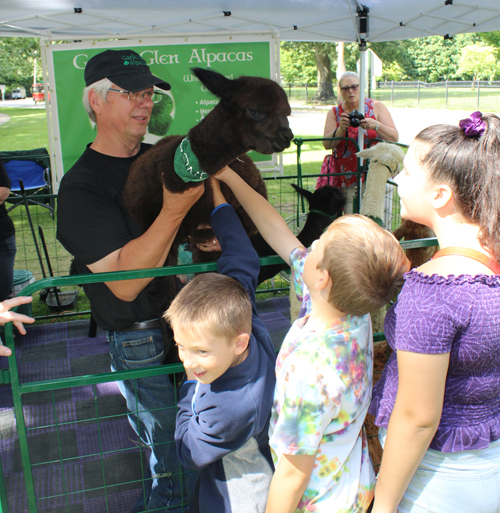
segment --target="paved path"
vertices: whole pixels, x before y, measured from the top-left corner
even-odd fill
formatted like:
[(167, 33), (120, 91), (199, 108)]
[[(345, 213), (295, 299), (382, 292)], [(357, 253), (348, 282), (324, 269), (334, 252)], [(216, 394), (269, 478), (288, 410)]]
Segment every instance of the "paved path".
[(10, 120), (10, 116), (6, 115), (7, 114), (0, 113), (0, 125), (1, 125), (9, 121)]
[(35, 104), (32, 98), (25, 98), (27, 99), (13, 100), (8, 100), (0, 101), (0, 108), (25, 108), (44, 109), (45, 107), (45, 102)]

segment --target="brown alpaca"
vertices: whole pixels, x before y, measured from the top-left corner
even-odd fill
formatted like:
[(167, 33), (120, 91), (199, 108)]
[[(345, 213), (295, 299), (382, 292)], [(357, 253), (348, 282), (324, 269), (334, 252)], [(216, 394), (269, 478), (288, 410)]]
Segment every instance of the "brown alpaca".
[[(228, 165), (258, 192), (267, 199), (266, 188), (260, 172), (246, 153), (251, 150), (266, 154), (280, 152), (289, 147), (293, 137), (287, 118), (291, 111), (285, 92), (278, 84), (268, 79), (257, 77), (241, 77), (231, 80), (216, 72), (195, 67), (193, 72), (203, 85), (211, 92), (220, 98), (220, 102), (201, 122), (190, 130), (187, 135), (192, 153), (181, 161), (190, 164), (180, 168), (189, 179), (197, 174), (190, 169), (191, 163), (198, 161), (200, 172), (210, 176)], [(178, 176), (174, 162), (178, 147), (185, 148), (185, 136), (175, 135), (163, 138), (132, 165), (124, 190), (124, 202), (131, 214), (145, 231), (153, 222), (162, 208), (163, 196), (162, 184), (171, 192), (181, 192), (198, 184), (191, 181), (185, 181)], [(213, 198), (209, 182), (205, 180), (205, 193), (191, 209), (183, 221), (167, 258), (166, 265), (175, 265), (177, 261), (177, 250), (179, 243), (199, 239), (199, 225), (210, 225), (210, 216), (213, 209)], [(154, 279), (147, 287), (148, 296), (157, 311), (160, 319), (178, 292), (174, 276)], [(235, 209), (249, 235), (257, 232), (255, 227), (226, 184), (221, 184), (222, 191), (226, 199)], [(162, 322), (162, 328), (165, 345), (165, 363), (178, 360), (170, 328)], [(214, 237), (210, 230), (205, 230), (207, 240)]]
[[(370, 414), (367, 414), (364, 425), (368, 439), (368, 444), (370, 456), (375, 467), (376, 474), (378, 472), (382, 457), (383, 450), (378, 439), (378, 428), (374, 422), (374, 416)], [(374, 357), (373, 380), (373, 385), (375, 385), (380, 378), (389, 357), (392, 351), (385, 340), (374, 343)]]
[[(197, 125), (190, 130), (188, 136), (192, 151), (198, 160), (202, 171), (211, 176), (228, 165), (263, 196), (268, 197), (260, 171), (246, 154), (250, 149), (265, 154), (280, 152), (289, 147), (293, 137), (287, 118), (291, 112), (285, 92), (280, 86), (271, 80), (258, 77), (241, 77), (231, 80), (216, 72), (195, 67), (192, 71), (207, 89), (220, 98), (219, 104)], [(176, 173), (174, 166), (174, 155), (185, 136), (167, 136), (136, 161), (130, 171), (124, 191), (125, 206), (144, 229), (148, 228), (159, 214), (163, 202), (162, 184), (171, 192), (181, 192), (197, 184), (192, 182), (184, 182)], [(194, 206), (183, 221), (177, 237), (177, 241), (187, 240), (188, 236), (195, 236), (198, 225), (209, 225), (213, 204), (212, 194), (209, 183), (205, 182), (206, 192)], [(255, 227), (227, 187), (222, 183), (222, 190), (227, 200), (235, 209), (249, 234), (257, 232)]]
[[(393, 233), (397, 240), (401, 240), (402, 238), (406, 241), (435, 237), (434, 232), (429, 227), (409, 220), (404, 219), (399, 227)], [(411, 264), (411, 268), (415, 268), (420, 266), (429, 261), (436, 251), (437, 246), (426, 247), (405, 250), (405, 252)]]

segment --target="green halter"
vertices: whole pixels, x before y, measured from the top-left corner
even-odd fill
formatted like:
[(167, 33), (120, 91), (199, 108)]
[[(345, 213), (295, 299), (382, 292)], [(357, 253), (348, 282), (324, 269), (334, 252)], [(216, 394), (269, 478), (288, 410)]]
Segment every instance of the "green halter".
[(188, 137), (185, 137), (177, 148), (174, 157), (174, 168), (177, 175), (185, 182), (199, 182), (205, 180), (210, 176), (202, 170), (198, 160), (191, 148), (191, 145)]

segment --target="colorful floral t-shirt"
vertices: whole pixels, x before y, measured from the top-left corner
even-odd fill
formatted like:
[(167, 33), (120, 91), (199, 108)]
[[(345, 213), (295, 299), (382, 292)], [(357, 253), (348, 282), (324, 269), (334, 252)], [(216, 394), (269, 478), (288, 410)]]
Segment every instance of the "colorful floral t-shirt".
[[(365, 511), (373, 497), (375, 475), (369, 455), (366, 435), (363, 424), (371, 398), (373, 362), (373, 348), (370, 315), (359, 317), (348, 315), (324, 327), (322, 332), (307, 328), (308, 314), (295, 322), (286, 337), (277, 359), (276, 372), (277, 381), (270, 425), (270, 442), (275, 466), (283, 454), (292, 455), (316, 455), (313, 471), (308, 486), (296, 511), (302, 512), (348, 513)], [(308, 252), (303, 248), (296, 248), (290, 258), (296, 289), (305, 304), (306, 311), (310, 312), (310, 296), (302, 280), (303, 265)]]

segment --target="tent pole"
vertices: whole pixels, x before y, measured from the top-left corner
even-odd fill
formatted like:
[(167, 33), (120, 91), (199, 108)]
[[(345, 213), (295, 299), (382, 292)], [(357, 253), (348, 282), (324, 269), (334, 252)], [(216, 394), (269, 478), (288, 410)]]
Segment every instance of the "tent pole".
[[(52, 191), (58, 191), (57, 176), (57, 169), (54, 154), (54, 138), (49, 97), (50, 96), (48, 76), (49, 77), (47, 65), (47, 47), (43, 38), (38, 41), (39, 42), (42, 66), (42, 80), (44, 85), (45, 101), (45, 108), (48, 131), (49, 146), (48, 150), (50, 161), (51, 177), (52, 181), (51, 185)], [(55, 101), (54, 95), (52, 95), (51, 101)]]
[[(366, 44), (359, 44), (360, 56), (360, 84), (359, 107), (359, 111), (364, 115), (365, 110), (364, 107), (365, 100), (366, 80), (366, 65), (367, 49)], [(360, 150), (364, 149), (364, 130), (360, 128), (358, 131), (358, 144)]]
[[(356, 25), (358, 42), (360, 54), (360, 86), (359, 109), (364, 116), (365, 113), (365, 100), (366, 78), (367, 74), (366, 69), (367, 46), (366, 42), (369, 35), (369, 8), (359, 3), (356, 10), (357, 16), (357, 23)], [(357, 182), (359, 203), (358, 204), (359, 209), (358, 212), (361, 211), (362, 204), (361, 183), (361, 176), (360, 169), (363, 165), (363, 159), (358, 158), (358, 171)], [(358, 143), (359, 151), (364, 150), (364, 135), (365, 131), (359, 126), (358, 133)]]

